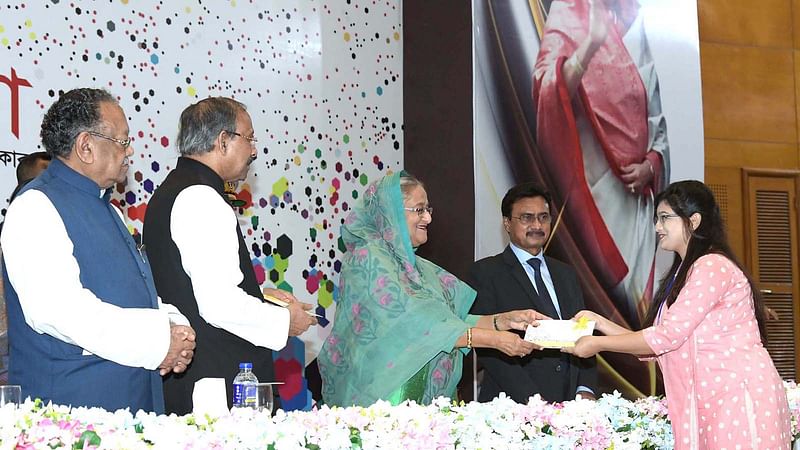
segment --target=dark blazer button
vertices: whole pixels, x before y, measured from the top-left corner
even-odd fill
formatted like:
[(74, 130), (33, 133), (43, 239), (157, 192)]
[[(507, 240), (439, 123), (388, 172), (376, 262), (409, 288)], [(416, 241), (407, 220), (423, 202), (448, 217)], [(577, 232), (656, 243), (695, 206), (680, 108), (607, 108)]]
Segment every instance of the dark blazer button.
[(555, 369), (556, 372), (560, 372), (562, 369), (562, 368), (561, 364), (558, 364)]

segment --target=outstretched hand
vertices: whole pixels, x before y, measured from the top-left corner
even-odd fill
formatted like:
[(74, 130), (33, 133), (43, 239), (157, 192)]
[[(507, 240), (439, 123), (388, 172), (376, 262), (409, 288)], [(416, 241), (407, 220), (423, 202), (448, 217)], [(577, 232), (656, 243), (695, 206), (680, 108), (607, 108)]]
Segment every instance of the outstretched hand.
[(496, 341), (493, 346), (495, 348), (509, 356), (516, 357), (523, 357), (535, 350), (541, 350), (542, 347), (524, 340), (517, 335), (508, 331), (496, 331)]
[(316, 318), (308, 314), (307, 311), (313, 311), (313, 305), (297, 301), (296, 301), (286, 306), (290, 313), (289, 336), (297, 336), (305, 332), (310, 327), (318, 323)]
[(572, 354), (581, 358), (588, 358), (598, 354), (598, 349), (596, 345), (596, 336), (584, 336), (577, 340), (574, 347), (567, 347), (561, 348), (561, 352)]
[(495, 318), (497, 329), (502, 331), (514, 329), (515, 330), (525, 331), (528, 325), (535, 326), (539, 325), (538, 320), (551, 320), (551, 318), (533, 309), (528, 309), (526, 310), (515, 310), (497, 314)]

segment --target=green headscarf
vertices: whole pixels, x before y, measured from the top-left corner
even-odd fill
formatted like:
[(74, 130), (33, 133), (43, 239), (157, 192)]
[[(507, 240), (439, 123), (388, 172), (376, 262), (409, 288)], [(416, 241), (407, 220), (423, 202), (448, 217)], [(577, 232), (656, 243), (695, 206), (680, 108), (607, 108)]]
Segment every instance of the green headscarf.
[(369, 186), (359, 204), (347, 218), (342, 228), (342, 238), (347, 249), (343, 257), (340, 281), (340, 299), (337, 305), (333, 329), (321, 350), (318, 361), (323, 384), (323, 398), (326, 404), (343, 406), (358, 405), (368, 406), (379, 399), (386, 399), (424, 367), (426, 384), (422, 401), (426, 403), (439, 396), (452, 397), (461, 376), (463, 353), (453, 348), (457, 340), (478, 318), (467, 314), (475, 298), (476, 292), (449, 272), (414, 254), (405, 217), (400, 182), (402, 172), (390, 175)]

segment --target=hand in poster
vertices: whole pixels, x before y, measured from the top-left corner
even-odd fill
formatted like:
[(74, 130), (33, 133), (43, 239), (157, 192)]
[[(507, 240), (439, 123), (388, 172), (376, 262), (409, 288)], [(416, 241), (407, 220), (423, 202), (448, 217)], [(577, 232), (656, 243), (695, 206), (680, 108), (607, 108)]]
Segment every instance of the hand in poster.
[(651, 164), (649, 160), (645, 159), (642, 163), (635, 163), (621, 167), (622, 173), (621, 178), (631, 194), (642, 193), (645, 186), (649, 185), (651, 183), (653, 176), (653, 172)]
[(608, 14), (605, 9), (604, 0), (589, 0), (590, 9), (589, 16), (589, 36), (594, 47), (600, 47), (606, 39), (608, 34)]

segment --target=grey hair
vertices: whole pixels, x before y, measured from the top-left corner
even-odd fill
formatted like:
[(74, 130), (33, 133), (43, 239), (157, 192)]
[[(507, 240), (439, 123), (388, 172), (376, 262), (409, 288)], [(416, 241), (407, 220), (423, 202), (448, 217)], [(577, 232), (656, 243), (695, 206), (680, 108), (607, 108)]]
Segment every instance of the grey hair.
[(118, 104), (117, 100), (105, 89), (77, 88), (61, 94), (57, 101), (47, 111), (42, 121), (40, 135), (43, 145), (49, 155), (68, 158), (72, 150), (75, 141), (80, 133), (86, 131), (93, 131), (102, 124), (100, 109), (102, 103)]
[(414, 176), (406, 172), (400, 176), (400, 184), (401, 192), (403, 196), (404, 200), (408, 199), (412, 190), (418, 186), (424, 188), (424, 184), (418, 179)]
[(246, 106), (238, 101), (224, 97), (210, 97), (189, 106), (181, 113), (177, 143), (178, 149), (181, 155), (196, 155), (206, 153), (212, 150), (214, 142), (222, 131), (236, 132), (236, 121), (238, 113), (246, 111)]

